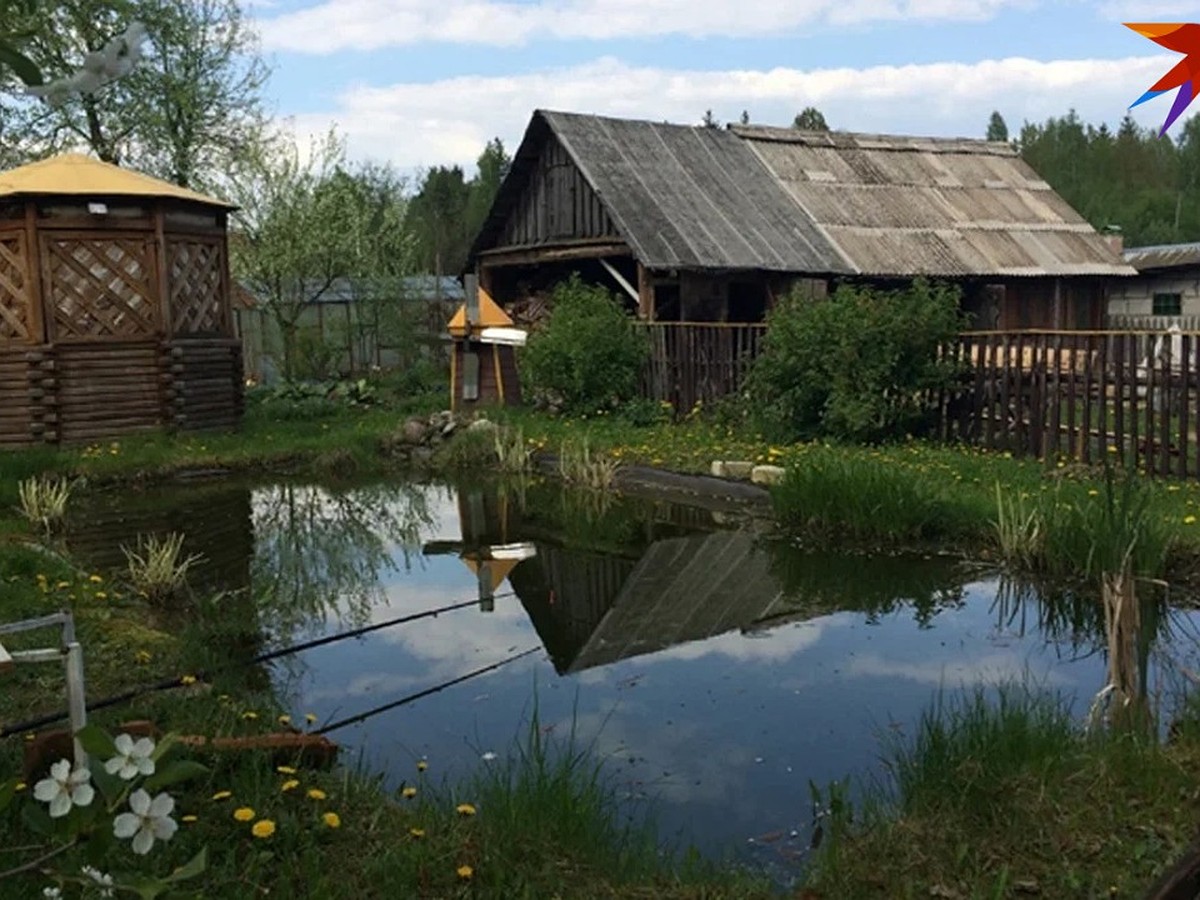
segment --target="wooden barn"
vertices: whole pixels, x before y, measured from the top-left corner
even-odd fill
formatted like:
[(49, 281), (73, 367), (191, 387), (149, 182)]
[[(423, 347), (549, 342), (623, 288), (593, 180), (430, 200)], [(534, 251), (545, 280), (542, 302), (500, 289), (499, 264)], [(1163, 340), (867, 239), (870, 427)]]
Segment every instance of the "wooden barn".
[(0, 173), (0, 446), (92, 441), (164, 426), (190, 429), (235, 427), (242, 414), (243, 386), (240, 346), (232, 331), (226, 227), (230, 204), (81, 155), (67, 154)]
[(707, 128), (537, 110), (470, 255), (469, 265), (488, 294), (505, 305), (537, 296), (574, 271), (617, 292), (646, 321), (759, 322), (778, 296), (797, 286), (820, 297), (839, 281), (866, 281), (887, 286), (924, 276), (953, 280), (964, 287), (964, 304), (979, 329), (1102, 328), (1107, 279), (1135, 274), (1114, 249), (1006, 144), (974, 140), (870, 135), (750, 126)]

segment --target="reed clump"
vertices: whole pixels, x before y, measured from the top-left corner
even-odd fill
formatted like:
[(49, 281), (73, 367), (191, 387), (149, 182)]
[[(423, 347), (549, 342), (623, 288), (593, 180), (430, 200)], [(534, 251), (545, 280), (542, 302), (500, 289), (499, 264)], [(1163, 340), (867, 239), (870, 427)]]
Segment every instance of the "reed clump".
[(183, 558), (182, 549), (185, 536), (181, 533), (173, 532), (165, 536), (138, 536), (136, 548), (120, 547), (126, 558), (130, 581), (134, 588), (151, 602), (163, 602), (178, 594), (186, 583), (187, 576), (192, 567), (203, 560), (202, 554), (191, 554)]
[(18, 485), (19, 507), (22, 516), (32, 523), (41, 527), (48, 536), (63, 523), (73, 486), (67, 479), (42, 476), (35, 476), (20, 481)]
[(609, 455), (593, 452), (588, 438), (586, 436), (576, 441), (565, 441), (561, 444), (558, 465), (560, 477), (566, 482), (593, 490), (609, 490), (612, 486), (620, 463)]

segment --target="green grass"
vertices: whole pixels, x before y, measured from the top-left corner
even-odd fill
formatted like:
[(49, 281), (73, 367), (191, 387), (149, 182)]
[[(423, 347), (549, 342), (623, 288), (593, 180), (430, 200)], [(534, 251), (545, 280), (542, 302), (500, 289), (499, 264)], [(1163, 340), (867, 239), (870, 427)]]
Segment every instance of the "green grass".
[(1163, 745), (1135, 734), (1085, 736), (1075, 725), (1062, 699), (1020, 686), (1008, 686), (994, 699), (977, 692), (935, 702), (910, 738), (891, 742), (885, 758), (891, 778), (873, 785), (856, 811), (840, 810), (830, 828), (831, 838), (816, 857), (808, 884), (823, 898), (955, 896), (965, 898), (1006, 898), (1032, 893), (1059, 898), (1138, 897), (1194, 838), (1197, 803), (1196, 767), (1200, 749), (1193, 741)]

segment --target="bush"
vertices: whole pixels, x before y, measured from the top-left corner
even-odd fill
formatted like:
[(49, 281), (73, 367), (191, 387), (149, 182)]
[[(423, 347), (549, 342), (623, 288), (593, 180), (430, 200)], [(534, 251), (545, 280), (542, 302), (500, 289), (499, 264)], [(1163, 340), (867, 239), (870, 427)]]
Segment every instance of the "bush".
[(814, 300), (794, 294), (785, 299), (770, 315), (764, 349), (751, 371), (748, 388), (763, 431), (781, 440), (827, 437), (856, 441), (873, 441), (923, 432), (933, 423), (932, 412), (924, 401), (924, 393), (950, 385), (957, 373), (950, 360), (939, 359), (939, 348), (955, 337), (963, 325), (957, 288), (932, 285), (920, 278), (905, 290), (883, 291), (867, 287), (840, 286), (829, 300)]
[(648, 343), (618, 301), (605, 289), (584, 283), (577, 274), (556, 287), (552, 296), (552, 311), (545, 325), (532, 334), (520, 359), (532, 393), (559, 395), (565, 412), (588, 413), (614, 408), (637, 395), (640, 374), (648, 354)]

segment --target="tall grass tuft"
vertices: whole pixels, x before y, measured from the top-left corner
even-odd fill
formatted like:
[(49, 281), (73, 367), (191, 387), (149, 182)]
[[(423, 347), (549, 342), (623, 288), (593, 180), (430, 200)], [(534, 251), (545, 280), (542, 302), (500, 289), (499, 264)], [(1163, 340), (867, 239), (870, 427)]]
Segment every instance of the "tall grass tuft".
[(884, 460), (845, 455), (830, 451), (808, 453), (803, 461), (792, 466), (772, 493), (775, 511), (782, 523), (792, 531), (812, 540), (846, 539), (895, 543), (915, 542), (943, 538), (969, 538), (979, 533), (982, 512), (954, 492), (943, 475), (892, 465)]
[(609, 456), (601, 454), (593, 454), (588, 438), (585, 436), (577, 442), (568, 440), (562, 443), (558, 461), (559, 474), (564, 481), (594, 490), (606, 490), (612, 487), (619, 464), (617, 460)]
[(65, 479), (58, 479), (40, 476), (35, 476), (18, 482), (18, 491), (21, 513), (27, 520), (42, 527), (48, 537), (62, 523), (73, 487), (71, 483)]
[(996, 501), (997, 515), (994, 525), (1000, 556), (1005, 563), (1019, 570), (1032, 571), (1041, 565), (1044, 553), (1044, 544), (1046, 535), (1043, 509), (1038, 502), (1027, 503), (1027, 494), (1017, 493), (1007, 499), (998, 481), (996, 487)]
[(181, 559), (184, 537), (182, 533), (173, 532), (162, 538), (155, 535), (147, 537), (139, 536), (136, 549), (122, 545), (121, 549), (126, 558), (130, 580), (136, 590), (142, 593), (152, 602), (162, 602), (176, 595), (184, 586), (189, 570), (204, 558), (201, 554), (193, 554)]
[(525, 473), (530, 470), (532, 454), (524, 438), (523, 430), (519, 428), (498, 427), (493, 431), (494, 447), (498, 466), (502, 472), (513, 474)]

